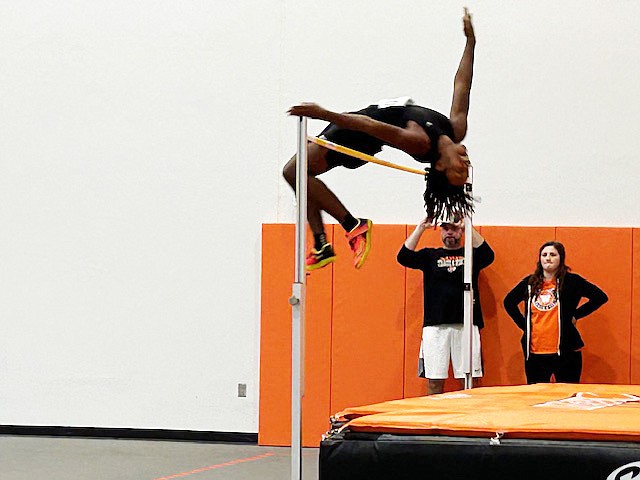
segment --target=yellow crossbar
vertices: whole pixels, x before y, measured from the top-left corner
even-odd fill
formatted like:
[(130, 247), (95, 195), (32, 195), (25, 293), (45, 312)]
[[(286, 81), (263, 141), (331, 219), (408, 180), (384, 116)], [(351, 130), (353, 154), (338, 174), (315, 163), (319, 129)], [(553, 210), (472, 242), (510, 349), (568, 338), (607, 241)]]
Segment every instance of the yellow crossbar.
[(316, 144), (331, 150), (368, 162), (373, 163), (387, 167), (425, 176), (425, 171), (403, 166), (379, 159), (375, 157), (353, 149), (339, 145), (327, 140), (315, 137), (307, 136), (308, 140)]

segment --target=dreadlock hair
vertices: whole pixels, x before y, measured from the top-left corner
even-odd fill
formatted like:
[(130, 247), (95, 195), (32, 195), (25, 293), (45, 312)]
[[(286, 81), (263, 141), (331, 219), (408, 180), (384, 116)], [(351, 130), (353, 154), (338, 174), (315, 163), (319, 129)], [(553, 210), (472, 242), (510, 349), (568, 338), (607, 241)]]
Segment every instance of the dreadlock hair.
[(556, 299), (560, 292), (566, 273), (572, 269), (565, 264), (566, 253), (565, 248), (562, 243), (554, 241), (545, 242), (539, 249), (537, 262), (535, 272), (530, 275), (528, 283), (531, 287), (532, 296), (538, 295), (541, 291), (544, 280), (543, 270), (540, 258), (543, 249), (550, 246), (554, 247), (558, 252), (560, 260), (560, 264), (556, 274)]
[(426, 173), (425, 178), (426, 182), (426, 186), (424, 194), (425, 208), (428, 217), (436, 220), (444, 218), (462, 218), (474, 211), (472, 196), (467, 192), (463, 186), (457, 187), (450, 184), (445, 173), (434, 168), (425, 168)]

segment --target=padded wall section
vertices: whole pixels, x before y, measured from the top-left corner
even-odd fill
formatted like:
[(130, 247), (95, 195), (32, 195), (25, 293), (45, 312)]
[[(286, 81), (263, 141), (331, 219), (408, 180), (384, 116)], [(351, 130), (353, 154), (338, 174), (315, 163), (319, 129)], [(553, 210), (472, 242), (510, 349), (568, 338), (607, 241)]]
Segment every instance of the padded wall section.
[(504, 297), (519, 281), (535, 269), (538, 247), (546, 241), (555, 239), (555, 227), (523, 227), (483, 226), (480, 232), (495, 252), (495, 262), (482, 272), (479, 283), (485, 326), (482, 332), (484, 371), (483, 386), (510, 385), (526, 383), (524, 372), (524, 359), (520, 342), (522, 332), (505, 312), (503, 305)]
[(636, 384), (640, 384), (640, 295), (640, 229), (633, 229), (632, 236), (633, 268), (632, 305), (632, 315), (630, 345), (631, 357), (630, 361), (631, 365), (631, 383)]
[(557, 227), (556, 238), (565, 245), (567, 256), (566, 261), (573, 271), (600, 287), (609, 297), (609, 302), (589, 316), (578, 321), (578, 327), (585, 344), (583, 351), (583, 371), (581, 383), (611, 383), (624, 384), (630, 382), (631, 296), (632, 268), (632, 229), (624, 228), (581, 228)]
[[(396, 262), (397, 252), (414, 225), (374, 225), (372, 251), (363, 268), (355, 271), (341, 227), (335, 227), (337, 262), (307, 276), (306, 377), (303, 405), (303, 446), (318, 446), (322, 434), (328, 430), (328, 416), (346, 407), (424, 395), (426, 391), (425, 380), (417, 378), (417, 359), (422, 327), (422, 276), (420, 271), (406, 270)], [(640, 348), (630, 348), (640, 343), (640, 230), (619, 228), (575, 228), (483, 226), (478, 229), (496, 252), (496, 261), (480, 275), (480, 289), (486, 326), (482, 334), (485, 374), (482, 386), (523, 384), (525, 380), (520, 342), (521, 333), (501, 307), (504, 296), (517, 282), (534, 269), (539, 245), (557, 238), (567, 246), (568, 263), (574, 271), (601, 287), (611, 297), (608, 304), (580, 322), (579, 327), (585, 341), (583, 383), (640, 383)], [(259, 420), (259, 443), (263, 445), (290, 445), (291, 308), (288, 303), (293, 281), (294, 225), (263, 225), (261, 350)], [(440, 245), (439, 231), (425, 231), (419, 247)], [(459, 383), (450, 379), (445, 385), (446, 391), (458, 388)], [(334, 225), (327, 225), (327, 234), (334, 235)]]
[(404, 299), (405, 289), (403, 268), (396, 262), (396, 254), (405, 237), (405, 226), (389, 225), (374, 225), (372, 233), (372, 248), (369, 256), (362, 268), (357, 271), (352, 265), (352, 255), (344, 239), (337, 239), (334, 245), (338, 258), (334, 268), (332, 351), (331, 411), (335, 412), (351, 405), (379, 402), (403, 397), (404, 331)]
[[(291, 435), (290, 422), (291, 408), (291, 331), (292, 311), (287, 299), (291, 296), (294, 274), (294, 225), (263, 225), (262, 238), (262, 282), (259, 429), (259, 444), (264, 445), (290, 445)], [(304, 386), (302, 429), (302, 441), (304, 446), (318, 446), (322, 435), (328, 428), (328, 419), (331, 413), (330, 404), (331, 322), (333, 267), (330, 265), (307, 276), (306, 295)], [(331, 238), (333, 229), (330, 224), (327, 228), (327, 235)], [(311, 236), (309, 231), (307, 237), (311, 243)]]
[[(307, 446), (318, 446), (322, 436), (329, 428), (329, 417), (333, 412), (330, 405), (331, 397), (330, 385), (331, 373), (331, 340), (333, 295), (332, 294), (334, 269), (332, 265), (307, 275), (307, 289), (305, 335), (304, 386), (304, 393), (302, 401), (302, 445)], [(333, 243), (333, 225), (326, 225), (326, 232), (329, 241)], [(312, 233), (308, 232), (309, 246), (312, 242)]]

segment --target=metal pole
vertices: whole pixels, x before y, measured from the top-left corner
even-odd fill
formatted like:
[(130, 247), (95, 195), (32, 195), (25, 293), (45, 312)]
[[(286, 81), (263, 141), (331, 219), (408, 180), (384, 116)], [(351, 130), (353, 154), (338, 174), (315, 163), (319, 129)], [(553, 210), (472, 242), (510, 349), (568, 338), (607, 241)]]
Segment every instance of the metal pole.
[[(472, 242), (473, 234), (473, 229), (472, 216), (470, 213), (464, 217), (465, 233), (464, 256), (464, 329), (462, 349), (465, 375), (465, 389), (471, 389), (473, 386), (473, 313), (473, 300), (474, 296), (472, 279), (473, 265), (473, 246)], [(465, 187), (465, 192), (472, 196), (472, 177), (473, 171), (471, 166), (469, 166), (468, 178)]]
[(292, 369), (291, 384), (292, 388), (291, 407), (291, 480), (300, 480), (302, 475), (301, 423), (303, 372), (303, 343), (305, 304), (305, 243), (307, 203), (307, 121), (306, 117), (299, 117), (296, 165), (296, 202), (297, 208), (295, 236), (295, 259), (294, 282), (292, 288), (292, 295), (289, 301), (292, 306)]

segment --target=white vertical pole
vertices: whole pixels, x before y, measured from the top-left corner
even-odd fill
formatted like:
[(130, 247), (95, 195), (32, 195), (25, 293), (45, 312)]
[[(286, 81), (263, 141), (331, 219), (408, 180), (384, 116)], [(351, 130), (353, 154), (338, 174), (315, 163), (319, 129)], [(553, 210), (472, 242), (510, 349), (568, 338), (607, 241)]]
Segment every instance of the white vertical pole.
[[(464, 219), (465, 231), (464, 254), (464, 294), (464, 330), (462, 346), (463, 362), (465, 374), (465, 389), (471, 389), (473, 386), (473, 338), (472, 332), (473, 326), (473, 302), (474, 296), (472, 279), (473, 265), (473, 247), (472, 245), (473, 231), (472, 215), (468, 214)], [(473, 171), (471, 166), (469, 166), (468, 178), (464, 188), (467, 193), (472, 197), (472, 177)]]
[(302, 351), (304, 326), (305, 306), (305, 243), (307, 203), (307, 117), (299, 117), (296, 165), (296, 200), (297, 208), (295, 236), (295, 258), (294, 281), (292, 288), (292, 296), (289, 301), (292, 306), (292, 372), (291, 383), (292, 387), (291, 408), (291, 480), (300, 480), (302, 475), (301, 421), (303, 373), (302, 364), (304, 356)]

